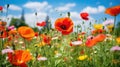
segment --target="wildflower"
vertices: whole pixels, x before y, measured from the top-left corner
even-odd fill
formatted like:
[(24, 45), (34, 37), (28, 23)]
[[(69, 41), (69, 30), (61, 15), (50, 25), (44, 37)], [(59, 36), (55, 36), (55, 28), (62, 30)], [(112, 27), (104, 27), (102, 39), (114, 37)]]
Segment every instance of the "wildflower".
[(9, 25), (8, 30), (12, 30), (16, 28), (14, 26), (10, 26)]
[(81, 55), (83, 56), (79, 56), (78, 59), (79, 60), (84, 60), (88, 58), (88, 56), (86, 55)]
[(4, 49), (2, 50), (2, 54), (11, 53), (15, 52), (13, 50), (9, 48), (10, 49)]
[(107, 21), (103, 22), (104, 27), (105, 26), (109, 25), (114, 24), (114, 20), (105, 20)]
[(25, 50), (15, 50), (14, 53), (8, 53), (8, 59), (10, 63), (14, 66), (27, 67), (26, 62), (30, 61), (32, 58), (30, 52)]
[(43, 41), (38, 44), (36, 44), (34, 45), (38, 47), (45, 46), (45, 43)]
[(91, 39), (88, 39), (86, 42), (86, 46), (88, 47), (92, 47), (98, 43), (99, 42), (101, 42), (105, 40), (106, 36), (107, 35), (101, 34), (98, 35)]
[(118, 16), (116, 15), (120, 14), (120, 5), (116, 6), (114, 6), (106, 9), (105, 12), (105, 13), (110, 15), (113, 16)]
[(37, 24), (35, 25), (43, 27), (46, 25), (46, 22), (42, 21), (44, 22), (39, 23), (41, 22), (37, 22)]
[(104, 39), (106, 38), (106, 35), (102, 34), (97, 35), (95, 38), (94, 36), (94, 40), (97, 42), (101, 42), (105, 40)]
[(89, 14), (85, 12), (81, 13), (80, 15), (83, 20), (89, 20), (88, 15), (89, 17)]
[(104, 32), (106, 30), (100, 29), (94, 29), (96, 30), (92, 30), (91, 32), (94, 36), (94, 34), (99, 34)]
[(117, 38), (116, 39), (117, 43), (120, 44), (120, 37), (119, 37)]
[(16, 35), (17, 33), (17, 31), (15, 30), (11, 30), (7, 33), (10, 35)]
[(82, 41), (74, 41), (69, 44), (72, 46), (77, 46), (82, 44)]
[(103, 28), (103, 24), (95, 24), (92, 26), (96, 29), (102, 29)]
[(41, 35), (44, 43), (50, 45), (51, 41), (51, 37), (47, 35), (43, 34)]
[(107, 25), (108, 32), (109, 30), (111, 33), (114, 26), (114, 24), (110, 24), (112, 25)]
[(35, 33), (32, 28), (25, 26), (20, 27), (18, 29), (18, 33), (24, 38), (28, 40), (31, 40), (35, 35)]
[(114, 46), (109, 50), (112, 51), (120, 51), (120, 47), (118, 46)]
[(88, 47), (92, 47), (98, 43), (93, 39), (88, 39), (86, 42), (86, 46)]
[(36, 59), (39, 61), (43, 61), (48, 60), (46, 59), (48, 58), (44, 57), (41, 56)]
[(3, 9), (2, 5), (1, 7), (0, 5), (0, 11), (4, 10)]
[(65, 18), (58, 18), (55, 22), (55, 27), (59, 32), (60, 30), (63, 35), (71, 34), (69, 33), (73, 32), (73, 23), (71, 19), (67, 17), (63, 17)]

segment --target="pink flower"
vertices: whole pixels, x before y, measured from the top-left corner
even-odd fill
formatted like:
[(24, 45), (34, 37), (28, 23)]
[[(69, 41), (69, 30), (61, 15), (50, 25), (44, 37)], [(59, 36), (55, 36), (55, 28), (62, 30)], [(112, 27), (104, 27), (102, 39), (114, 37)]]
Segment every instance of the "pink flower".
[(114, 20), (107, 20), (104, 22), (103, 23), (104, 26), (112, 24), (114, 24)]
[(120, 51), (120, 47), (118, 46), (114, 46), (109, 50), (112, 51)]
[(13, 53), (14, 51), (12, 49), (8, 48), (9, 49), (4, 49), (2, 50), (2, 54), (9, 53)]
[(10, 26), (9, 25), (8, 30), (13, 30), (15, 27), (14, 26)]
[(38, 57), (37, 60), (42, 61), (44, 61), (48, 59), (45, 57)]
[(72, 41), (70, 44), (70, 46), (77, 46), (82, 44), (82, 41)]

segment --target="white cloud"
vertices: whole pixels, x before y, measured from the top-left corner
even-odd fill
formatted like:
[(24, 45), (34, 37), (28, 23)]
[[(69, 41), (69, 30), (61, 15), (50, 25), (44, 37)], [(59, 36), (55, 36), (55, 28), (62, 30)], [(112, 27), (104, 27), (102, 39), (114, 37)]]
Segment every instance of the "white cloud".
[[(81, 13), (75, 12), (71, 12), (71, 19), (73, 20), (74, 24), (74, 25), (78, 25), (78, 24), (82, 26), (82, 30), (84, 30), (88, 28), (89, 27), (90, 27), (89, 25), (91, 21), (91, 24), (94, 24), (95, 23), (95, 19), (89, 16), (89, 20), (87, 21), (82, 20), (82, 19), (79, 14)], [(81, 23), (84, 21), (84, 24)], [(91, 27), (91, 28), (92, 28), (93, 27)], [(76, 30), (75, 29), (75, 31), (76, 31)], [(86, 32), (87, 32), (87, 31), (86, 30)]]
[(60, 11), (67, 11), (71, 9), (71, 8), (76, 6), (76, 4), (74, 3), (68, 3), (68, 4), (55, 8), (55, 10)]
[(14, 10), (17, 11), (22, 10), (22, 8), (16, 5), (11, 4), (9, 7), (10, 10)]
[(88, 6), (81, 11), (82, 12), (87, 12), (92, 14), (101, 13), (99, 12), (104, 12), (105, 11), (105, 7), (103, 6), (101, 6), (95, 7)]
[(25, 4), (24, 3), (24, 7), (26, 7), (26, 8), (35, 10), (40, 11), (44, 9), (44, 10), (52, 8), (52, 6), (48, 4), (49, 3), (45, 1), (43, 2), (29, 2)]
[(25, 19), (27, 24), (33, 27), (36, 26), (36, 22), (39, 22), (44, 21), (47, 15), (45, 12), (38, 12), (36, 17), (34, 13), (31, 13), (25, 14)]

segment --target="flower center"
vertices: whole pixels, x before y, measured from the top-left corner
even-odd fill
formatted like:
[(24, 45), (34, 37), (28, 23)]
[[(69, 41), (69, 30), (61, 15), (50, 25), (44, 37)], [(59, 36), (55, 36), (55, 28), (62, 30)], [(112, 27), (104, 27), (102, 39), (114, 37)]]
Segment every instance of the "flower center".
[(66, 30), (66, 26), (65, 25), (61, 25), (60, 27), (65, 30)]

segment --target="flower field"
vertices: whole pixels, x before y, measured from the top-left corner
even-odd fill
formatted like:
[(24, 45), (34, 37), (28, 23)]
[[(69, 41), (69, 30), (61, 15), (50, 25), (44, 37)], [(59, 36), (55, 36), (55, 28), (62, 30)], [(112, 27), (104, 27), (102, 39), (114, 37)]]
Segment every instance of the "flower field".
[[(116, 34), (116, 28), (115, 24), (116, 22), (116, 18), (120, 13), (120, 5), (117, 6), (114, 6), (106, 9), (105, 12), (105, 14), (107, 14), (113, 17), (114, 19), (114, 21), (105, 19), (102, 23), (89, 24), (88, 28), (89, 27), (92, 27), (85, 30), (82, 29), (82, 26), (87, 21), (89, 20), (89, 13), (85, 12), (80, 13), (79, 17), (80, 16), (82, 18), (83, 22), (82, 24), (82, 25), (80, 25), (75, 26), (73, 21), (71, 17), (71, 13), (69, 12), (68, 11), (67, 16), (63, 17), (56, 18), (55, 22), (54, 23), (54, 28), (46, 28), (45, 27), (47, 23), (45, 21), (41, 22), (37, 22), (37, 27), (45, 28), (42, 32), (40, 29), (39, 31), (35, 31), (32, 27), (28, 26), (21, 26), (17, 28), (13, 25), (9, 26), (7, 26), (7, 22), (1, 20), (0, 23), (0, 67), (120, 67), (120, 46), (119, 48), (120, 42), (120, 34), (118, 37)], [(2, 11), (2, 7), (0, 7), (0, 11)]]

